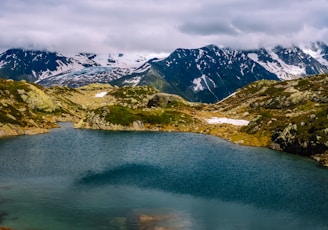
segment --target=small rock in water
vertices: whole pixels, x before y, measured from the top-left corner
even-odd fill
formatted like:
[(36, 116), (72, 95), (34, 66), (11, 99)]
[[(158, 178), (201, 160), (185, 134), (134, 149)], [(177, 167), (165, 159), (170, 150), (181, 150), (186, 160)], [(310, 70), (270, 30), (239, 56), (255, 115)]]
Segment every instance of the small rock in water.
[(13, 228), (5, 227), (1, 227), (0, 225), (0, 230), (15, 230)]
[(173, 214), (157, 215), (149, 215), (143, 214), (138, 217), (139, 227), (139, 229), (144, 230), (154, 230), (152, 229), (160, 230), (172, 230), (181, 229), (181, 228), (184, 223), (183, 219), (180, 218), (180, 217)]

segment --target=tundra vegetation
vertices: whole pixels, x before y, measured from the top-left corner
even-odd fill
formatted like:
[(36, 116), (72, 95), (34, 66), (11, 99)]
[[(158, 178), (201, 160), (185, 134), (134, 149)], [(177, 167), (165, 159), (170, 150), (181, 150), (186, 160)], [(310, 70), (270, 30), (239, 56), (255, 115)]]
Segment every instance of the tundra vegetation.
[[(314, 158), (322, 164), (328, 166), (328, 75), (319, 75), (284, 82), (263, 80), (252, 83), (240, 89), (234, 95), (214, 104), (191, 103), (176, 95), (162, 93), (150, 86), (114, 87), (108, 84), (93, 84), (74, 89), (60, 86), (46, 88), (41, 86), (23, 81), (18, 81), (0, 79), (0, 137), (16, 135), (44, 133), (53, 128), (58, 127), (57, 122), (62, 121), (73, 121), (75, 128), (113, 130), (183, 131), (215, 135), (239, 144), (261, 146)], [(232, 124), (221, 123), (215, 124), (206, 121), (212, 117), (219, 118), (241, 119), (249, 121), (248, 125), (240, 126)]]

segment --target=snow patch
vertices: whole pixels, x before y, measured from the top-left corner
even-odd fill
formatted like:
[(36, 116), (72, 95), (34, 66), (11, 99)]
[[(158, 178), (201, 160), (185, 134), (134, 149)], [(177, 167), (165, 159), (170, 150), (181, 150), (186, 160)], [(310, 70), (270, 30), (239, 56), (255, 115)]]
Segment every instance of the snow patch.
[(222, 117), (224, 118), (213, 117), (209, 119), (204, 119), (206, 120), (208, 124), (230, 124), (238, 126), (245, 126), (249, 124), (249, 121), (240, 119), (233, 119)]
[(97, 93), (95, 96), (95, 98), (101, 98), (107, 95), (107, 92), (99, 92), (101, 93)]
[(286, 64), (284, 61), (279, 58), (277, 54), (272, 51), (268, 51), (269, 54), (274, 61), (275, 62), (268, 62), (260, 61), (258, 55), (255, 53), (249, 53), (247, 56), (255, 62), (262, 66), (263, 67), (268, 71), (278, 76), (279, 79), (284, 80), (288, 80), (297, 78), (305, 75), (305, 68), (301, 68), (300, 66), (295, 66)]
[[(282, 60), (279, 57), (276, 53), (272, 52), (270, 54), (272, 58), (276, 60), (281, 66), (284, 71), (288, 73), (297, 77), (303, 76), (307, 73), (305, 73), (305, 68), (302, 68), (298, 66), (289, 65), (287, 64)], [(291, 78), (286, 78), (288, 79), (284, 79), (282, 80), (287, 80)]]
[(236, 95), (236, 92), (235, 92), (231, 94), (219, 101), (216, 103), (220, 103), (235, 95)]
[(137, 68), (139, 67), (149, 60), (155, 58), (163, 58), (168, 56), (168, 54), (166, 53), (144, 53), (140, 54), (140, 53), (129, 52), (128, 53), (124, 53), (102, 54), (97, 54), (95, 58), (93, 58), (94, 61), (102, 66), (110, 66), (122, 68)]
[(194, 88), (193, 86), (193, 88), (194, 92), (198, 92), (207, 89), (212, 93), (211, 89), (209, 85), (210, 82), (215, 89), (217, 86), (213, 80), (209, 78), (205, 75), (200, 76), (202, 77), (196, 78), (193, 81)]
[(322, 49), (316, 48), (318, 49), (314, 50), (310, 48), (305, 47), (301, 47), (302, 51), (305, 53), (309, 55), (318, 61), (319, 63), (328, 67), (328, 62), (325, 58), (324, 60), (323, 54), (324, 56)]
[(200, 49), (199, 52), (199, 53), (195, 61), (197, 62), (195, 63), (198, 63), (200, 59), (204, 56), (204, 50)]
[(1, 68), (6, 64), (8, 64), (4, 61), (1, 61), (0, 64), (0, 68)]
[(134, 86), (138, 85), (140, 83), (141, 79), (141, 78), (142, 77), (139, 76), (135, 77), (130, 80), (125, 80), (124, 83), (131, 84)]
[(204, 89), (203, 85), (201, 83), (203, 79), (202, 77), (198, 78), (195, 78), (193, 81), (194, 86), (193, 88), (194, 92), (196, 92), (203, 91)]

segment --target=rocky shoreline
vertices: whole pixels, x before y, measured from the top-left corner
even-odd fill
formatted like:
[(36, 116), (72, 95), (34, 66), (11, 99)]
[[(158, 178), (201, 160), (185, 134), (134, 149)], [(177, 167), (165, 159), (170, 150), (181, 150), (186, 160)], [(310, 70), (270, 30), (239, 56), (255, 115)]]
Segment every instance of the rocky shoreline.
[(15, 136), (24, 135), (32, 135), (48, 133), (49, 131), (50, 130), (45, 128), (31, 127), (21, 127), (16, 125), (6, 124), (1, 126), (0, 134), (0, 138)]

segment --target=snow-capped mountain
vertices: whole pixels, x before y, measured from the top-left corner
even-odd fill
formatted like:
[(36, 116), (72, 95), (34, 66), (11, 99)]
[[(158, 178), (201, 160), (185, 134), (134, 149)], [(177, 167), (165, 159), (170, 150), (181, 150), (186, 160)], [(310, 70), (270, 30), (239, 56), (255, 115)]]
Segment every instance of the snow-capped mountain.
[(222, 49), (212, 45), (197, 49), (177, 49), (166, 58), (162, 60), (152, 60), (147, 63), (149, 67), (143, 72), (137, 73), (121, 78), (114, 83), (121, 85), (133, 84), (136, 85), (151, 85), (163, 91), (180, 95), (192, 101), (215, 102), (232, 93), (237, 89), (251, 82), (261, 79), (273, 79), (278, 80), (277, 76), (267, 71), (260, 65), (248, 58), (246, 54), (241, 51), (226, 48)]
[(328, 73), (328, 47), (323, 43), (317, 42), (301, 48), (295, 46), (287, 47), (277, 46), (271, 49), (243, 50), (235, 50), (227, 48), (220, 48), (214, 45), (210, 45), (199, 49), (178, 49), (169, 55), (166, 59), (149, 61), (147, 64), (148, 68), (143, 72), (136, 73), (120, 78), (112, 83), (120, 85), (152, 85), (166, 92), (178, 94), (192, 101), (215, 102), (231, 94), (241, 87), (256, 80), (264, 79), (275, 80), (285, 80), (297, 78), (309, 75), (324, 73)]
[(142, 55), (132, 54), (127, 55), (122, 53), (117, 54), (99, 55), (91, 53), (82, 53), (72, 56), (65, 56), (56, 52), (40, 51), (17, 49), (10, 49), (0, 55), (0, 76), (7, 79), (22, 80), (22, 79), (48, 86), (51, 85), (65, 85), (75, 87), (97, 82), (106, 83), (114, 80), (131, 73), (141, 65), (152, 57), (151, 53)]
[(328, 73), (328, 46), (321, 41), (297, 46), (265, 48), (250, 50), (239, 50), (227, 48), (220, 48), (214, 45), (210, 45), (197, 49), (177, 49), (169, 55), (158, 57), (153, 54), (125, 54), (121, 53), (100, 55), (91, 53), (82, 53), (72, 56), (65, 56), (57, 53), (44, 51), (34, 51), (18, 49), (12, 49), (0, 54), (0, 77), (18, 80), (24, 79), (47, 86), (54, 85), (66, 85), (72, 87), (76, 87), (92, 83), (109, 83), (121, 86), (130, 85), (151, 85), (162, 91), (180, 95), (191, 101), (215, 102), (224, 98), (247, 84), (260, 79), (279, 80), (287, 80), (315, 74)]
[(326, 73), (328, 69), (328, 61), (324, 59), (324, 55), (327, 51), (324, 44), (316, 43), (312, 43), (311, 47), (304, 46), (303, 49), (295, 46), (289, 47), (276, 46), (275, 48), (271, 49), (262, 49), (250, 51), (247, 54), (249, 58), (261, 65), (268, 71), (277, 75), (279, 79), (283, 80), (287, 80), (297, 78), (304, 76), (318, 74), (322, 73)]
[(15, 80), (19, 80), (24, 79), (33, 82), (47, 78), (47, 77), (66, 72), (76, 69), (80, 69), (84, 67), (82, 63), (79, 63), (72, 59), (59, 54), (53, 52), (41, 51), (29, 51), (21, 49), (10, 49), (0, 55), (0, 76), (3, 78), (10, 78)]
[(301, 50), (302, 48), (303, 52), (309, 55), (314, 58), (322, 64), (322, 65), (327, 66), (328, 66), (328, 45), (322, 42), (316, 42), (312, 43), (306, 44), (301, 45)]

